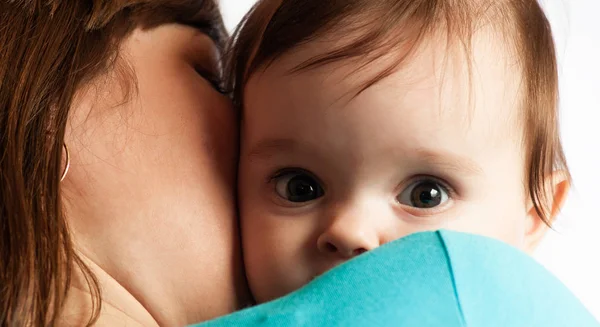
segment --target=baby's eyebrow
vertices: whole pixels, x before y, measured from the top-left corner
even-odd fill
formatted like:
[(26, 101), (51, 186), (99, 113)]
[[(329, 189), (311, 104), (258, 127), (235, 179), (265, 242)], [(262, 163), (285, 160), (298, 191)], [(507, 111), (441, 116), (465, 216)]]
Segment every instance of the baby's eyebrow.
[[(405, 155), (417, 160), (419, 162), (425, 163), (429, 166), (434, 166), (444, 170), (460, 172), (473, 175), (483, 174), (483, 170), (479, 164), (470, 158), (453, 153), (445, 150), (424, 148), (414, 148), (402, 151)], [(276, 155), (289, 153), (294, 151), (302, 146), (297, 140), (286, 138), (278, 138), (276, 139), (269, 139), (263, 140), (251, 148), (247, 155), (251, 159), (268, 159)]]
[(298, 146), (298, 142), (292, 139), (280, 138), (282, 139), (270, 139), (264, 140), (255, 145), (247, 154), (248, 157), (254, 159), (260, 159), (269, 158), (277, 154), (281, 153), (285, 153), (293, 151)]
[(418, 158), (422, 161), (426, 162), (430, 165), (440, 167), (447, 170), (469, 173), (470, 174), (483, 174), (483, 170), (480, 165), (473, 160), (467, 157), (458, 155), (453, 153), (441, 150), (435, 150), (424, 148), (419, 148), (414, 150)]

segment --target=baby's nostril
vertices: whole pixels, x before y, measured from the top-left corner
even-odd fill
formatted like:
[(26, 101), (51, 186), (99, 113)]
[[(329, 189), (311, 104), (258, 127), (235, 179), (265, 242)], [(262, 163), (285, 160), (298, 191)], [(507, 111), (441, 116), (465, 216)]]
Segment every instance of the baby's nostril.
[(353, 251), (353, 255), (356, 256), (357, 256), (366, 252), (367, 252), (367, 250), (363, 248), (358, 248), (360, 249), (356, 249)]
[(334, 253), (338, 251), (337, 247), (333, 244), (329, 242), (327, 242), (325, 246), (325, 250), (328, 252)]

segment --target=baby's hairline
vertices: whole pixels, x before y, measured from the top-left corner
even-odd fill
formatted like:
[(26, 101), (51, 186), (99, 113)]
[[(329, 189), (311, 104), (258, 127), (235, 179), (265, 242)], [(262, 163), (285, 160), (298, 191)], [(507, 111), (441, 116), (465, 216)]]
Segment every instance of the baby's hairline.
[[(429, 48), (440, 48), (445, 52), (440, 60), (444, 66), (439, 69), (444, 76), (440, 80), (442, 84), (446, 78), (447, 64), (449, 60), (455, 60), (465, 64), (470, 72), (467, 78), (469, 96), (472, 97), (475, 91), (471, 82), (475, 60), (475, 55), (471, 52), (460, 48), (460, 45), (455, 43), (445, 44), (440, 47), (440, 43), (445, 42), (444, 36), (437, 34), (426, 36), (412, 49), (405, 49), (400, 45), (390, 48), (391, 52), (376, 54), (371, 58), (360, 57), (344, 58), (337, 60), (327, 60), (323, 62), (314, 62), (325, 54), (335, 52), (337, 47), (344, 44), (334, 37), (324, 36), (295, 46), (275, 57), (253, 71), (243, 88), (247, 88), (251, 81), (267, 72), (274, 65), (287, 61), (293, 56), (297, 56), (299, 52), (305, 51), (311, 47), (316, 54), (308, 55), (309, 59), (299, 62), (285, 63), (287, 77), (294, 78), (296, 74), (309, 73), (320, 68), (333, 67), (334, 70), (354, 65), (359, 68), (346, 76), (361, 74), (365, 83), (359, 83), (355, 90), (350, 90), (348, 94), (354, 93), (351, 99), (377, 84), (382, 82), (393, 74), (400, 73), (405, 69), (414, 68), (413, 63), (420, 54), (427, 52)], [(520, 116), (523, 106), (521, 98), (524, 94), (522, 85), (520, 85), (515, 96), (515, 102), (511, 109), (510, 126), (517, 126), (513, 130), (522, 137), (524, 127), (523, 120)], [(512, 52), (500, 40), (493, 43), (502, 43), (502, 50), (507, 54), (502, 56), (504, 65), (509, 69), (514, 72), (515, 82), (522, 81), (524, 73), (518, 62), (515, 68), (512, 61)], [(385, 76), (379, 72), (368, 72), (371, 67), (381, 61), (390, 63), (382, 70), (386, 72)], [(472, 39), (486, 37), (493, 33), (492, 37), (499, 39), (491, 29), (487, 29), (484, 35), (473, 35)], [(394, 62), (395, 57), (402, 57), (402, 62)], [(321, 51), (315, 49), (320, 47), (329, 49)], [(474, 105), (470, 103), (469, 107), (473, 109)], [(365, 76), (373, 76), (370, 78), (363, 78)], [(243, 105), (240, 110), (245, 110)], [(432, 58), (432, 62), (436, 60)]]
[[(437, 48), (442, 42), (445, 50), (444, 60), (456, 59), (463, 60), (469, 72), (469, 81), (472, 78), (474, 57), (472, 51), (473, 40), (484, 33), (486, 37), (492, 36), (495, 41), (506, 54), (506, 64), (511, 65), (511, 59), (516, 57), (515, 52), (506, 39), (505, 28), (492, 25), (491, 20), (481, 25), (477, 31), (464, 36), (451, 36), (449, 32), (441, 27), (434, 27), (430, 32), (419, 34), (415, 36), (393, 33), (372, 44), (367, 41), (374, 48), (366, 53), (360, 52), (356, 54), (345, 55), (344, 52), (350, 52), (365, 41), (365, 33), (362, 28), (350, 27), (346, 33), (344, 29), (331, 31), (321, 34), (316, 37), (294, 45), (286, 50), (263, 59), (258, 65), (250, 65), (246, 74), (244, 90), (251, 78), (263, 73), (275, 63), (284, 60), (291, 55), (315, 45), (324, 44), (332, 49), (321, 52), (298, 64), (290, 67), (288, 73), (292, 79), (295, 74), (309, 71), (323, 66), (336, 65), (342, 66), (354, 64), (358, 67), (354, 73), (358, 73), (367, 70), (373, 62), (381, 60), (387, 57), (397, 57), (400, 58), (375, 75), (356, 90), (355, 95), (358, 95), (387, 77), (402, 70), (404, 65), (408, 65), (428, 46), (432, 44)], [(517, 59), (516, 77), (521, 80), (526, 78), (525, 73), (521, 66), (521, 62)], [(404, 42), (394, 42), (396, 38), (404, 39)], [(522, 87), (520, 87), (519, 96), (523, 96)], [(470, 93), (472, 93), (472, 86), (469, 82)], [(346, 26), (353, 26), (349, 22)], [(255, 58), (250, 61), (256, 63)], [(243, 105), (239, 108), (243, 111)]]

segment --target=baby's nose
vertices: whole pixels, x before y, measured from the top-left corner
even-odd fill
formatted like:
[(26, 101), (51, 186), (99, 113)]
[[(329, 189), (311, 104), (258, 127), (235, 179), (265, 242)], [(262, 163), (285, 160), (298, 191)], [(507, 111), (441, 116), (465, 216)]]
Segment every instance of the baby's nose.
[(370, 250), (376, 248), (381, 245), (380, 236), (370, 220), (366, 217), (358, 218), (346, 218), (338, 217), (324, 230), (317, 240), (317, 246), (319, 251), (323, 254), (334, 257), (338, 259), (349, 259)]

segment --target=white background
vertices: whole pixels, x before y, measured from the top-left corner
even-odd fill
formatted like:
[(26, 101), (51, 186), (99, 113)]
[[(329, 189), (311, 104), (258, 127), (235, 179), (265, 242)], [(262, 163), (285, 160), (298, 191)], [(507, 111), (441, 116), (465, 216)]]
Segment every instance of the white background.
[[(536, 255), (539, 261), (558, 276), (583, 302), (599, 320), (600, 318), (600, 239), (597, 234), (600, 230), (600, 214), (598, 210), (600, 201), (600, 0), (541, 0), (552, 23), (556, 41), (560, 66), (561, 98), (561, 118), (563, 143), (574, 180), (574, 188), (559, 221), (555, 227), (556, 231), (549, 234)], [(256, 0), (220, 0), (227, 26), (231, 31)]]

